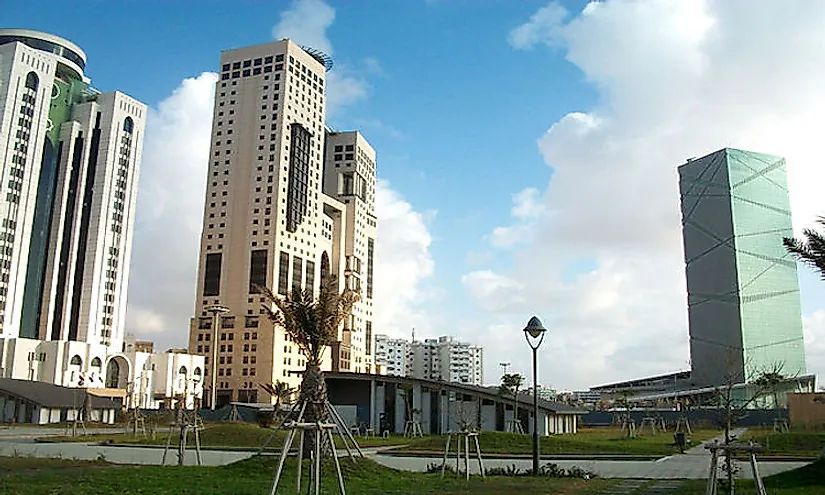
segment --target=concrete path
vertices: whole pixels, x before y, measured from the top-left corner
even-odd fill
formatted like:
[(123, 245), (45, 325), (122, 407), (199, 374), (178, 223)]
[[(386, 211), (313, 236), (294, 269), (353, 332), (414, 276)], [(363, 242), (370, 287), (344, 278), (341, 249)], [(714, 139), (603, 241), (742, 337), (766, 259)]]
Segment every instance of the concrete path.
[[(684, 453), (687, 455), (701, 455), (710, 457), (710, 451), (704, 448), (705, 444), (717, 442), (724, 443), (724, 433), (706, 442), (702, 442), (698, 445), (689, 449)], [(735, 438), (740, 438), (747, 432), (747, 428), (737, 428), (732, 430), (731, 431), (731, 436)]]
[[(0, 442), (34, 442), (34, 439), (51, 436), (61, 436), (66, 435), (67, 431), (65, 428), (41, 427), (33, 426), (15, 426), (11, 427), (0, 427)], [(120, 433), (124, 432), (123, 428), (87, 428), (87, 434), (97, 434)]]
[[(46, 443), (0, 442), (0, 456), (18, 456), (60, 458), (66, 459), (93, 460), (101, 458), (113, 463), (122, 464), (161, 465), (164, 448), (121, 447), (109, 446), (102, 446), (85, 443)], [(201, 454), (203, 465), (211, 466), (224, 465), (250, 457), (254, 452), (223, 451), (202, 449)], [(196, 453), (193, 445), (186, 450), (185, 465), (197, 465)], [(171, 448), (166, 459), (167, 464), (177, 464), (176, 450)]]

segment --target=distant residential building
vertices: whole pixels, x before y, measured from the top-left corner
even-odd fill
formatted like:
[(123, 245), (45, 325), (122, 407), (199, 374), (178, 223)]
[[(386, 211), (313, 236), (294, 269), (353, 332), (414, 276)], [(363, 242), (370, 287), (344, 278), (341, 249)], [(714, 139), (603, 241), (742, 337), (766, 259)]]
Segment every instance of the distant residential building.
[(601, 392), (594, 390), (582, 390), (578, 391), (572, 391), (572, 399), (577, 402), (585, 404), (596, 404), (601, 398)]
[(483, 347), (459, 341), (452, 337), (443, 336), (437, 339), (438, 358), (440, 378), (446, 381), (479, 385), (483, 383)]
[(376, 349), (375, 356), (375, 362), (378, 372), (385, 375), (406, 376), (406, 371), (407, 365), (406, 358), (408, 351), (408, 342), (404, 339), (397, 339), (391, 338), (387, 335), (375, 335), (375, 345)]
[(800, 298), (796, 262), (782, 245), (782, 239), (793, 235), (784, 158), (753, 152), (726, 148), (697, 159), (692, 159), (679, 167), (684, 248), (688, 297), (692, 380), (699, 384), (721, 384), (732, 371), (747, 382), (781, 362), (783, 375), (797, 376), (806, 374)]
[(135, 340), (133, 334), (127, 334), (124, 343), (124, 352), (135, 352), (154, 353), (154, 343), (150, 341), (141, 341)]
[[(558, 391), (555, 389), (547, 387), (539, 386), (538, 389), (538, 397), (543, 400), (551, 401), (555, 401), (558, 395)], [(532, 395), (533, 390), (532, 387), (527, 386), (524, 390), (529, 394)]]
[[(404, 339), (391, 339), (385, 335), (378, 335), (376, 339), (377, 350), (375, 362), (385, 370), (384, 374), (426, 379), (479, 385), (483, 384), (483, 347), (459, 341), (453, 337), (447, 336), (410, 342)], [(403, 361), (398, 354), (404, 350)]]

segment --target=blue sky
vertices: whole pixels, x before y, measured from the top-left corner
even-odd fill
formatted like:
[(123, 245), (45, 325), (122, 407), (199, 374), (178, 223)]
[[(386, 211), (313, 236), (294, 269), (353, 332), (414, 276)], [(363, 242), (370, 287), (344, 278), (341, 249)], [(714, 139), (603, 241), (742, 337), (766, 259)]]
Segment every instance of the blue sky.
[[(759, 67), (750, 61), (766, 49), (754, 35), (770, 18), (770, 2), (748, 3), (755, 15), (741, 2), (608, 1), (595, 6), (584, 2), (463, 0), (351, 1), (72, 1), (24, 1), (3, 5), (4, 25), (48, 31), (71, 40), (87, 51), (87, 74), (99, 90), (122, 90), (156, 109), (148, 125), (134, 263), (142, 263), (157, 237), (180, 246), (182, 275), (135, 270), (130, 288), (130, 327), (164, 346), (184, 343), (191, 309), (196, 245), (176, 228), (174, 237), (156, 226), (178, 213), (151, 204), (175, 174), (194, 178), (207, 163), (163, 160), (177, 145), (152, 129), (167, 128), (181, 140), (208, 141), (208, 125), (188, 129), (180, 115), (208, 105), (209, 81), (202, 73), (216, 70), (220, 50), (270, 41), (276, 32), (332, 45), (339, 101), (329, 110), (329, 124), (338, 129), (360, 128), (377, 151), (385, 218), (378, 216), (388, 296), (380, 320), (389, 334), (407, 333), (415, 325), (420, 336), (451, 334), (486, 345), (486, 380), (496, 382), (499, 361), (513, 361), (515, 370), (527, 373), (527, 351), (519, 330), (532, 313), (543, 317), (553, 331), (542, 360), (546, 384), (567, 389), (688, 367), (676, 165), (689, 156), (699, 156), (723, 146), (749, 147), (788, 157), (797, 216), (802, 224), (825, 206), (816, 193), (804, 186), (818, 177), (808, 134), (774, 132), (779, 119), (784, 129), (807, 128), (823, 95), (808, 85), (791, 90), (801, 77), (819, 81), (802, 62), (802, 49), (791, 41), (770, 47), (766, 56), (785, 68), (786, 76), (754, 84)], [(825, 315), (821, 282), (802, 269), (803, 295), (812, 369), (819, 371), (825, 351)], [(817, 39), (812, 18), (784, 14), (772, 29)], [(202, 200), (202, 178), (195, 178), (179, 210), (196, 217)], [(746, 81), (751, 95), (707, 84), (720, 71), (728, 71), (729, 82)], [(175, 287), (175, 295), (159, 300), (151, 286)], [(321, 27), (312, 22), (331, 8), (335, 18)], [(307, 18), (286, 26), (283, 15), (291, 12)], [(400, 259), (408, 263), (390, 274)]]

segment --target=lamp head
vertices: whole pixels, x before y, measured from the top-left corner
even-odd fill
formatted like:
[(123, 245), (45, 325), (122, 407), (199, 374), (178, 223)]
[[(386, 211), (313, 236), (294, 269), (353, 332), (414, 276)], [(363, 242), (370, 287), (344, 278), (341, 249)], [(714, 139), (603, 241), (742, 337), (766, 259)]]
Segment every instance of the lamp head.
[(230, 311), (227, 307), (219, 305), (213, 305), (205, 308), (206, 311), (215, 314), (215, 315), (220, 314), (226, 313)]
[(543, 326), (541, 322), (537, 316), (531, 317), (523, 331), (531, 337), (535, 339), (542, 335), (543, 333), (547, 331)]

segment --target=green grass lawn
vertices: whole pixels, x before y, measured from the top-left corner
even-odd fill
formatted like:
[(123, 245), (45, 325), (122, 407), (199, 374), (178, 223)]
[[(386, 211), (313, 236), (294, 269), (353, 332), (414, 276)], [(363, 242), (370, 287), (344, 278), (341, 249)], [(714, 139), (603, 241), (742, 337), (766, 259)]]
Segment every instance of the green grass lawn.
[[(261, 427), (255, 424), (241, 423), (207, 423), (200, 433), (200, 439), (202, 447), (222, 447), (259, 448), (275, 430)], [(165, 445), (169, 435), (169, 426), (157, 429), (154, 439), (150, 434), (136, 436), (129, 433), (114, 433), (79, 436), (73, 437), (67, 436), (44, 437), (41, 441), (58, 442), (102, 442), (119, 444)], [(356, 440), (361, 447), (397, 446), (407, 443), (412, 440), (401, 436), (391, 436), (385, 439), (378, 437), (363, 437), (355, 436)], [(277, 430), (272, 440), (269, 444), (269, 448), (278, 449), (283, 445), (285, 433)], [(338, 447), (343, 448), (340, 438), (336, 434), (335, 439)], [(189, 441), (194, 444), (194, 435), (190, 432)], [(172, 443), (176, 444), (179, 437), (173, 436)]]
[[(267, 493), (273, 477), (277, 459), (273, 457), (254, 458), (224, 467), (116, 466), (101, 462), (11, 457), (0, 457), (0, 494), (19, 495), (49, 494), (54, 495), (103, 495), (156, 494), (207, 495), (228, 494), (239, 495)], [(610, 487), (619, 484), (621, 480), (584, 480), (497, 476), (484, 479), (473, 477), (469, 482), (449, 476), (442, 480), (438, 475), (404, 472), (383, 467), (367, 459), (359, 459), (354, 465), (349, 459), (341, 459), (348, 493), (363, 495), (406, 494), (448, 494), (500, 495), (509, 494), (532, 495), (545, 494), (590, 495), (609, 492)], [(802, 468), (766, 478), (765, 483), (770, 495), (819, 495), (825, 492), (825, 459)], [(295, 460), (291, 460), (287, 465), (278, 494), (294, 493)], [(700, 495), (705, 493), (705, 482), (701, 480), (688, 480), (678, 490), (679, 495)], [(333, 468), (329, 462), (324, 465), (323, 493), (337, 493)], [(737, 483), (737, 495), (756, 494), (753, 482), (740, 479)], [(652, 481), (643, 485), (637, 493), (653, 485)]]
[[(41, 469), (20, 469), (17, 458), (0, 458), (0, 494), (102, 495), (147, 494), (203, 495), (216, 494), (248, 495), (267, 493), (274, 475), (277, 459), (273, 457), (255, 458), (224, 467), (98, 467), (79, 468), (72, 464), (62, 467), (53, 463)], [(359, 459), (354, 465), (349, 459), (341, 459), (347, 493), (362, 495), (408, 494), (461, 494), (488, 495), (515, 494), (553, 494), (582, 495), (599, 493), (617, 482), (610, 480), (585, 480), (520, 477), (489, 477), (483, 480), (474, 476), (469, 482), (449, 476), (442, 480), (438, 475), (404, 472), (383, 467), (367, 459)], [(277, 493), (294, 493), (295, 461), (290, 461)], [(329, 463), (324, 465), (323, 493), (338, 493), (333, 467)]]
[[(558, 435), (541, 438), (541, 452), (546, 455), (585, 454), (669, 455), (679, 451), (673, 444), (672, 432), (662, 432), (655, 435), (648, 433), (628, 440), (618, 428), (584, 428), (574, 435)], [(212, 423), (200, 432), (201, 446), (209, 447), (259, 448), (273, 431), (253, 424), (237, 423)], [(415, 439), (395, 435), (386, 439), (378, 437), (355, 437), (361, 447), (401, 446), (398, 451), (430, 451), (443, 452), (446, 437), (436, 435)], [(482, 453), (495, 453), (527, 454), (532, 452), (532, 436), (498, 432), (482, 432), (479, 437)], [(166, 445), (169, 429), (158, 429), (154, 439), (150, 436), (134, 436), (128, 433), (117, 433), (71, 437), (49, 437), (44, 440), (57, 442), (66, 441), (101, 442), (125, 444)], [(720, 434), (715, 430), (697, 430), (692, 436), (692, 446)], [(283, 443), (285, 433), (278, 431), (268, 447), (278, 450)], [(344, 448), (337, 434), (336, 443), (339, 448)], [(177, 443), (177, 437), (173, 437), (173, 444)], [(190, 432), (190, 443), (194, 441)]]
[[(540, 451), (544, 455), (585, 454), (667, 455), (679, 452), (674, 444), (672, 431), (655, 434), (640, 435), (632, 439), (626, 438), (618, 428), (592, 428), (582, 429), (575, 435), (557, 435), (540, 438)], [(532, 452), (532, 436), (499, 432), (482, 432), (479, 436), (480, 447), (483, 453), (498, 453), (527, 454)], [(446, 439), (442, 435), (417, 440), (395, 450), (400, 451), (444, 451)], [(691, 435), (692, 445), (698, 445), (702, 441), (708, 440), (720, 434), (718, 430), (697, 430)]]
[(751, 440), (762, 445), (765, 449), (763, 454), (776, 455), (818, 456), (825, 446), (825, 431), (817, 431), (795, 430), (785, 433), (778, 433), (770, 429), (753, 428), (755, 429), (749, 429), (742, 440)]
[[(771, 495), (822, 495), (825, 491), (825, 460), (820, 460), (811, 464), (795, 470), (775, 475), (764, 479), (766, 490)], [(705, 495), (706, 481), (691, 480), (686, 482), (679, 490), (679, 495)], [(735, 486), (737, 495), (749, 495), (757, 493), (754, 482), (747, 480), (737, 480)], [(740, 465), (742, 470), (750, 470), (749, 466)]]

